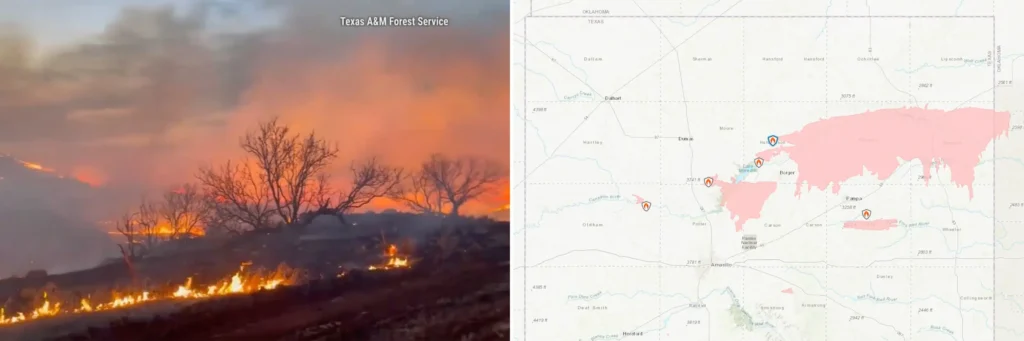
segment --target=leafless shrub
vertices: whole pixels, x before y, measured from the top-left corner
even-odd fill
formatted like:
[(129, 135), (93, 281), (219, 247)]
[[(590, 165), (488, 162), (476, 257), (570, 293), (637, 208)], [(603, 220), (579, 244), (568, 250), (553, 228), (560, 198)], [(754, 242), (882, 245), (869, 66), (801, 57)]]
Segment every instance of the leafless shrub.
[(393, 193), (403, 177), (403, 172), (402, 168), (392, 167), (381, 163), (375, 158), (371, 158), (361, 163), (353, 162), (350, 167), (351, 181), (346, 189), (334, 190), (329, 186), (330, 180), (328, 174), (322, 174), (316, 182), (317, 186), (311, 193), (318, 208), (317, 214), (332, 214), (341, 217), (353, 210), (360, 208), (379, 198)]
[(429, 160), (423, 163), (418, 171), (410, 176), (405, 186), (401, 187), (392, 195), (395, 199), (400, 200), (413, 210), (425, 213), (445, 213), (450, 216), (459, 216), (461, 208), (464, 204), (477, 198), (488, 190), (492, 189), (493, 185), (503, 178), (505, 172), (496, 163), (478, 158), (471, 157), (451, 158), (441, 154), (433, 154)]
[(199, 187), (192, 184), (185, 184), (181, 188), (174, 190), (165, 192), (164, 196), (164, 200), (160, 208), (160, 214), (169, 227), (167, 239), (189, 238), (197, 234), (202, 231), (196, 231), (201, 227), (206, 215), (210, 214), (211, 210), (210, 203), (200, 191)]

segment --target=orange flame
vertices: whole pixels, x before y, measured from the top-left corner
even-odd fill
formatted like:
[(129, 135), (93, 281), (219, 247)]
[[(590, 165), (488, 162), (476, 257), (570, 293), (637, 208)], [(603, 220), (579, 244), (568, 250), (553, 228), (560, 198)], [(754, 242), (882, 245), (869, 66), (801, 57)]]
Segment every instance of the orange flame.
[(238, 271), (228, 278), (216, 284), (207, 286), (204, 290), (196, 290), (192, 289), (193, 281), (191, 277), (187, 278), (175, 291), (165, 294), (158, 294), (147, 291), (132, 295), (122, 295), (114, 293), (110, 301), (94, 305), (89, 300), (84, 298), (80, 300), (78, 308), (70, 309), (62, 309), (61, 303), (52, 303), (44, 292), (42, 304), (27, 313), (18, 313), (10, 317), (6, 317), (4, 308), (0, 308), (0, 325), (7, 325), (49, 317), (61, 315), (102, 311), (122, 308), (157, 301), (177, 299), (201, 299), (220, 296), (249, 293), (262, 290), (272, 290), (292, 283), (293, 279), (284, 269), (280, 269), (266, 277), (250, 276), (245, 273), (245, 263)]
[[(200, 226), (195, 226), (192, 230), (187, 232), (183, 231), (175, 231), (175, 229), (166, 223), (162, 223), (149, 230), (140, 230), (132, 232), (131, 235), (142, 236), (154, 236), (167, 237), (176, 235), (181, 236), (186, 234), (195, 237), (205, 236), (205, 229)], [(124, 233), (117, 231), (108, 231), (107, 234), (114, 235), (123, 235)]]
[(374, 271), (377, 270), (389, 270), (399, 268), (406, 268), (410, 266), (408, 258), (398, 256), (398, 251), (397, 247), (393, 244), (389, 244), (386, 250), (385, 254), (388, 259), (384, 264), (380, 265), (372, 265), (368, 267), (368, 270)]
[(45, 172), (54, 172), (54, 170), (50, 168), (45, 167), (37, 163), (36, 163), (20, 160), (17, 161), (22, 164), (25, 168), (38, 171)]

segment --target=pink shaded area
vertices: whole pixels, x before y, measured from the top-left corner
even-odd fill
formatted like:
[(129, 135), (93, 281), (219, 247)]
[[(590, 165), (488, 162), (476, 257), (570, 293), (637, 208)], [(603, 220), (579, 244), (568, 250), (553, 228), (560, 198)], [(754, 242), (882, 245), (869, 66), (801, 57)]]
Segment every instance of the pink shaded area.
[(793, 294), (793, 290), (792, 288), (788, 288), (783, 290), (780, 292), (787, 294)]
[[(948, 111), (923, 108), (899, 108), (871, 111), (855, 115), (835, 117), (808, 124), (800, 131), (780, 137), (780, 146), (756, 154), (767, 161), (784, 151), (796, 162), (798, 169), (797, 183), (807, 182), (810, 187), (823, 190), (830, 185), (833, 193), (838, 193), (841, 181), (860, 175), (866, 169), (884, 180), (892, 175), (899, 165), (898, 157), (907, 161), (919, 158), (923, 165), (926, 185), (933, 165), (949, 167), (953, 182), (959, 186), (967, 186), (971, 199), (973, 194), (974, 169), (979, 162), (980, 155), (994, 138), (1008, 133), (1010, 113), (976, 108), (965, 108)], [(800, 194), (801, 186), (797, 186), (796, 195)]]
[(644, 202), (645, 200), (641, 197), (637, 195), (634, 194), (633, 196), (636, 198), (636, 203), (639, 204)]
[(735, 222), (735, 231), (741, 231), (744, 223), (748, 220), (759, 218), (764, 204), (770, 195), (775, 192), (778, 183), (772, 182), (747, 182), (733, 183), (718, 180), (717, 177), (713, 177), (715, 185), (721, 188), (722, 198), (722, 204), (730, 213), (730, 218)]
[(887, 230), (896, 226), (898, 220), (894, 219), (882, 219), (884, 220), (861, 221), (849, 221), (844, 223), (843, 227), (848, 229), (867, 230), (878, 231)]

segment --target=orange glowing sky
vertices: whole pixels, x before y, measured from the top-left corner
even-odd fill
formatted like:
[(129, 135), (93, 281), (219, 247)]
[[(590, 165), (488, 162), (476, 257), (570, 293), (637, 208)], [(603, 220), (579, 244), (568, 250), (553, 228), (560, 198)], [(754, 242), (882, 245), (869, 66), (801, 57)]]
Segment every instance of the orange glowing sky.
[[(377, 5), (364, 0), (346, 9), (326, 0), (270, 1), (265, 7), (251, 6), (227, 20), (244, 21), (246, 15), (272, 23), (240, 32), (214, 32), (214, 18), (220, 17), (189, 6), (125, 9), (105, 23), (104, 31), (40, 51), (32, 44), (36, 26), (9, 31), (6, 39), (0, 34), (1, 51), (25, 58), (0, 63), (0, 104), (0, 136), (0, 150), (49, 167), (93, 185), (133, 192), (153, 191), (191, 180), (197, 166), (238, 157), (238, 136), (262, 120), (275, 116), (298, 130), (313, 130), (338, 144), (341, 150), (333, 171), (343, 177), (350, 161), (375, 156), (395, 165), (413, 168), (433, 152), (480, 156), (508, 165), (508, 41), (507, 2), (485, 1), (468, 5), (446, 0), (430, 4)], [(339, 13), (378, 13), (383, 10), (390, 14), (429, 13), (450, 17), (453, 26), (441, 28), (343, 29), (336, 24)], [(485, 213), (508, 202), (507, 181), (479, 202), (467, 205), (465, 213)], [(96, 75), (95, 63), (121, 70)], [(141, 40), (132, 37), (168, 36), (179, 40)], [(144, 47), (136, 49), (117, 49), (133, 43)], [(127, 51), (145, 51), (139, 55), (120, 54)]]

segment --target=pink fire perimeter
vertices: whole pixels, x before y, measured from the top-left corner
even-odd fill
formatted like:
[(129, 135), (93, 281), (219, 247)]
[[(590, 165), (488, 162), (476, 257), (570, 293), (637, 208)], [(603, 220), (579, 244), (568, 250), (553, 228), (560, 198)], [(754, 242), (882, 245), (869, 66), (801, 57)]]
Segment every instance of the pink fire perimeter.
[(777, 183), (771, 182), (748, 182), (732, 183), (718, 180), (717, 177), (712, 177), (715, 179), (714, 184), (721, 188), (722, 198), (722, 204), (730, 213), (730, 218), (735, 222), (735, 231), (741, 231), (744, 224), (747, 220), (759, 218), (763, 207), (769, 196), (774, 193), (777, 187)]
[(791, 288), (787, 288), (783, 290), (780, 292), (787, 294), (793, 294), (793, 289)]
[[(835, 117), (808, 124), (800, 131), (780, 137), (780, 146), (757, 154), (766, 161), (784, 151), (798, 166), (798, 183), (807, 182), (810, 187), (823, 190), (830, 185), (833, 193), (838, 193), (841, 181), (860, 175), (865, 168), (883, 180), (891, 176), (899, 165), (897, 157), (907, 161), (919, 158), (923, 164), (926, 185), (933, 165), (949, 167), (953, 182), (959, 186), (967, 186), (970, 198), (973, 198), (974, 169), (980, 159), (980, 155), (993, 139), (1008, 132), (1010, 113), (976, 108), (966, 108), (947, 111), (923, 108), (898, 108), (877, 110), (855, 115)], [(802, 188), (797, 186), (798, 197)]]
[(862, 221), (848, 221), (844, 223), (843, 227), (848, 229), (869, 230), (876, 231), (887, 230), (896, 226), (898, 220), (894, 219), (882, 219), (884, 220)]

